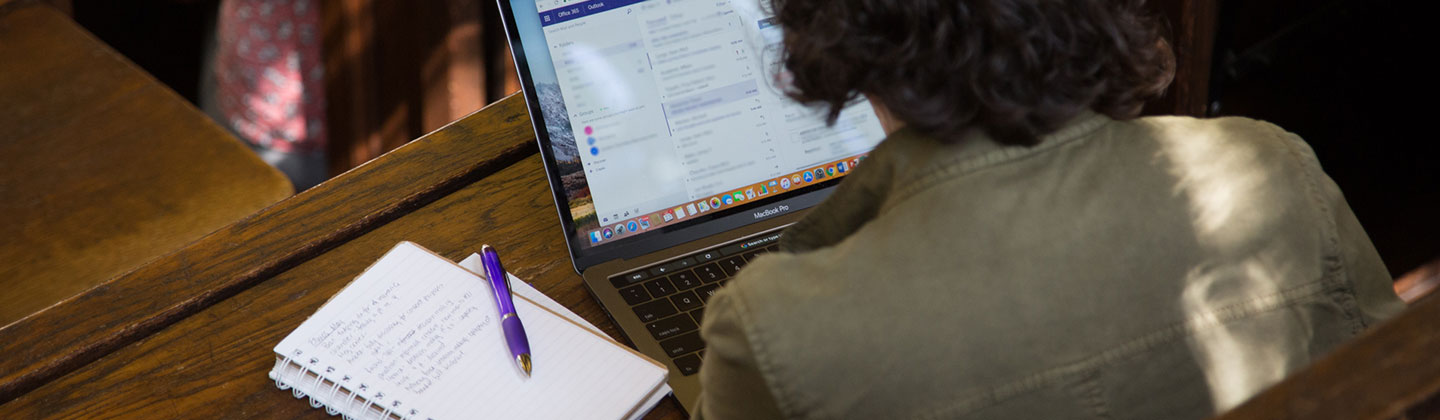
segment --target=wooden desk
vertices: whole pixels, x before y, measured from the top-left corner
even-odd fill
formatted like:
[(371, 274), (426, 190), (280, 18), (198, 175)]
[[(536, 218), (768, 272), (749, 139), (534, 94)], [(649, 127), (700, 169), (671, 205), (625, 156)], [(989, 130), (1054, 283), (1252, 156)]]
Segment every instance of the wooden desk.
[(36, 1), (0, 1), (0, 216), (0, 323), (0, 327), (39, 311), (177, 249), (293, 194), (289, 181), (189, 103), (75, 24), (61, 12)]
[[(400, 240), (414, 241), (449, 258), (461, 259), (487, 242), (507, 251), (507, 268), (615, 337), (620, 335), (585, 290), (569, 261), (522, 98), (513, 96), (337, 178), (280, 203), (175, 253), (81, 296), (0, 331), (0, 402), (0, 418), (67, 418), (106, 415), (142, 418), (332, 418), (275, 387), (265, 374), (275, 362), (271, 348), (356, 275)], [(674, 400), (667, 400), (647, 418), (683, 418)]]

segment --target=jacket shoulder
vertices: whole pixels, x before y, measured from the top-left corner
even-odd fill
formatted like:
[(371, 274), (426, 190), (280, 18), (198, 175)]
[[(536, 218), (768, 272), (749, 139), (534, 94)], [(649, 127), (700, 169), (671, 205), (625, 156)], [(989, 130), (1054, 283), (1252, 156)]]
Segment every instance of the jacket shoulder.
[(1313, 157), (1313, 153), (1301, 138), (1297, 135), (1269, 122), (1243, 117), (1198, 118), (1182, 116), (1153, 116), (1140, 118), (1111, 125), (1115, 130), (1149, 137), (1163, 144), (1179, 142), (1229, 146), (1237, 146), (1249, 149), (1264, 149), (1279, 152), (1293, 152), (1298, 145), (1306, 155)]

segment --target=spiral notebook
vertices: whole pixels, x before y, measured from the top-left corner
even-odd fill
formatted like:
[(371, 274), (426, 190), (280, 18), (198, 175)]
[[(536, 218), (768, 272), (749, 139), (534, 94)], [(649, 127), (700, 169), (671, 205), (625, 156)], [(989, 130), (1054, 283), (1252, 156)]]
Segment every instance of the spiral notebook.
[[(402, 242), (355, 279), (274, 348), (278, 360), (269, 375), (279, 387), (332, 414), (358, 419), (427, 419), (493, 418), (560, 419), (565, 418), (625, 419), (638, 418), (668, 392), (665, 367), (519, 292), (514, 299), (518, 314), (525, 324), (534, 362), (532, 376), (526, 377), (512, 362), (497, 321), (498, 315), (488, 280), (410, 242)], [(511, 286), (534, 290), (512, 277)]]

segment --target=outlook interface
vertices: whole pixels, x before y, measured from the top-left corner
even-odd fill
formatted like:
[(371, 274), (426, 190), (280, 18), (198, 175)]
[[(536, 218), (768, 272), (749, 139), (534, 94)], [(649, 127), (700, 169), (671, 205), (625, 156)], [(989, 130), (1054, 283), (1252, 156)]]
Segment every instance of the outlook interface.
[(538, 35), (516, 0), (517, 26), (526, 45), (526, 55), (579, 235), (592, 245), (640, 233), (689, 216), (731, 206), (844, 174), (885, 136), (869, 104), (861, 102), (844, 109), (835, 125), (827, 125), (823, 109), (800, 105), (784, 96), (788, 76), (781, 69), (781, 34), (758, 0), (527, 0), (538, 20)]

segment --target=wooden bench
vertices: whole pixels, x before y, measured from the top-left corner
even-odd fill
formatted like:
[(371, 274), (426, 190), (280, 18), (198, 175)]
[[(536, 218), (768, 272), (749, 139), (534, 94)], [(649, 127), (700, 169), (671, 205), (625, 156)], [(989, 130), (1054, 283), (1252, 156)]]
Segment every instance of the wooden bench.
[(1413, 305), (1400, 315), (1374, 328), (1310, 366), (1217, 419), (1224, 420), (1344, 419), (1349, 420), (1440, 419), (1440, 350), (1440, 296), (1432, 294)]

